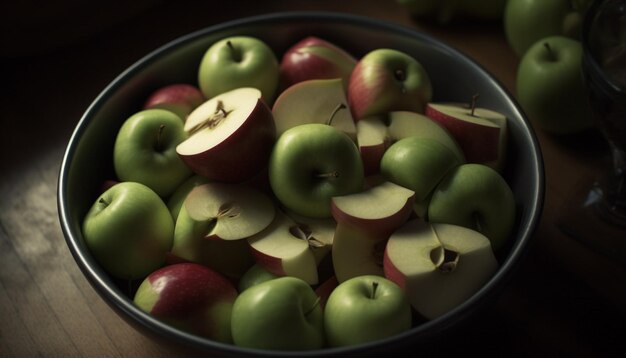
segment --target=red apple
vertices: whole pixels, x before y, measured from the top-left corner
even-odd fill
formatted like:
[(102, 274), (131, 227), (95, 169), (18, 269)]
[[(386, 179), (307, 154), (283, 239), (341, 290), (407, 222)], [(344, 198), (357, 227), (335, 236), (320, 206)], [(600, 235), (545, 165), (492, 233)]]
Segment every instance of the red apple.
[(156, 90), (149, 96), (144, 105), (144, 109), (157, 108), (168, 110), (175, 113), (184, 121), (191, 112), (205, 101), (204, 94), (195, 86), (183, 83), (178, 83), (162, 87)]

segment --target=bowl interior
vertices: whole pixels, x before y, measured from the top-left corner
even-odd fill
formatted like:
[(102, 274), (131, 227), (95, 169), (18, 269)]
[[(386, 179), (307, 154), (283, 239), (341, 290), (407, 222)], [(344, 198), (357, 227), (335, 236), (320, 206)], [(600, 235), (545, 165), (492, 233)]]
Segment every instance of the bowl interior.
[(207, 28), (180, 38), (150, 53), (121, 74), (103, 90), (83, 115), (70, 140), (61, 167), (58, 197), (60, 221), (69, 247), (78, 265), (101, 296), (126, 319), (150, 331), (206, 350), (219, 351), (225, 354), (262, 354), (270, 353), (242, 349), (209, 341), (174, 329), (155, 320), (135, 307), (130, 297), (98, 265), (88, 251), (83, 241), (81, 230), (82, 219), (95, 199), (103, 180), (113, 178), (112, 151), (115, 136), (123, 121), (140, 109), (148, 94), (158, 87), (176, 82), (197, 83), (197, 71), (200, 60), (206, 49), (215, 41), (230, 35), (248, 35), (260, 38), (272, 47), (279, 58), (288, 47), (306, 36), (315, 35), (335, 43), (352, 53), (357, 58), (376, 48), (393, 48), (410, 54), (421, 62), (431, 77), (434, 91), (434, 101), (455, 101), (467, 102), (476, 93), (480, 94), (479, 106), (501, 112), (508, 117), (509, 149), (504, 175), (514, 192), (518, 210), (516, 234), (506, 254), (499, 258), (501, 266), (499, 271), (483, 289), (462, 305), (445, 315), (386, 341), (352, 348), (328, 350), (328, 353), (344, 353), (383, 347), (404, 342), (418, 342), (423, 338), (437, 334), (466, 317), (499, 288), (522, 257), (539, 219), (543, 198), (543, 169), (539, 146), (527, 120), (511, 96), (499, 83), (477, 64), (452, 48), (416, 31), (377, 20), (344, 14), (309, 13), (282, 13), (243, 19)]

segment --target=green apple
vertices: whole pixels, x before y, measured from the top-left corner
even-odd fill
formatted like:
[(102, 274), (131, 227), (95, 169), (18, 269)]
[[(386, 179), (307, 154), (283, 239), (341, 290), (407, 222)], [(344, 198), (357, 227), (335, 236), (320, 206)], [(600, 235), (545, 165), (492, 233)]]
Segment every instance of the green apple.
[(371, 51), (361, 58), (354, 69), (350, 78), (348, 90), (348, 100), (355, 120), (374, 115), (382, 114), (393, 111), (405, 110), (423, 113), (426, 103), (432, 99), (433, 90), (429, 76), (422, 64), (409, 54), (393, 49), (382, 48)]
[(356, 144), (344, 133), (326, 124), (313, 123), (300, 125), (287, 130), (279, 137), (270, 157), (269, 166), (269, 175), (271, 187), (279, 201), (288, 209), (300, 215), (318, 218), (330, 217), (330, 201), (333, 196), (355, 193), (362, 189), (364, 176), (363, 167)]
[(174, 233), (174, 223), (167, 207), (161, 198), (152, 190), (143, 184), (132, 182), (122, 182), (113, 186), (98, 197), (83, 219), (82, 232), (87, 247), (98, 263), (109, 273), (117, 278), (130, 280), (143, 278), (164, 264), (166, 255), (172, 245)]
[(507, 40), (510, 46), (519, 57), (523, 56), (530, 47), (539, 40), (551, 36), (564, 36), (579, 40), (582, 21), (584, 14), (591, 2), (590, 0), (508, 0), (505, 9), (503, 18), (504, 28)]
[(231, 321), (232, 308), (238, 294), (232, 283), (218, 273), (202, 265), (191, 263), (180, 263), (164, 267), (152, 273), (142, 282), (134, 296), (133, 301), (139, 308), (162, 321), (184, 331), (216, 341), (232, 344)]
[(199, 185), (205, 184), (209, 182), (208, 178), (198, 175), (193, 175), (179, 185), (179, 186), (172, 194), (167, 201), (167, 205), (172, 215), (174, 222), (176, 222), (179, 212), (185, 199), (189, 193), (192, 189)]
[(384, 254), (384, 272), (386, 277), (397, 284), (402, 289), (417, 312), (428, 319), (434, 319), (450, 311), (471, 297), (492, 278), (498, 267), (489, 239), (478, 232), (461, 226), (446, 224), (433, 224), (417, 219), (409, 222), (399, 229), (389, 238)]
[(262, 40), (248, 36), (232, 36), (217, 41), (208, 48), (201, 61), (198, 72), (198, 80), (200, 88), (207, 99), (234, 89), (244, 87), (253, 87), (259, 89), (262, 93), (262, 98), (266, 103), (271, 104), (275, 96), (279, 79), (279, 63), (272, 49)]
[(563, 36), (551, 36), (535, 42), (522, 57), (518, 66), (516, 87), (518, 100), (531, 121), (547, 132), (557, 134), (569, 134), (578, 132), (593, 127), (592, 114), (588, 100), (581, 68), (582, 58), (582, 46), (580, 42)]
[(122, 125), (115, 139), (113, 154), (114, 169), (120, 181), (132, 181), (142, 183), (149, 187), (162, 197), (167, 197), (187, 178), (191, 175), (190, 169), (185, 165), (176, 152), (176, 146), (187, 138), (181, 119), (175, 113), (162, 109), (149, 109), (138, 112), (127, 119)]
[(458, 20), (462, 19), (484, 21), (494, 21), (502, 18), (504, 10), (507, 0), (483, 0), (479, 1), (471, 0), (397, 0), (397, 2), (406, 7), (413, 17), (417, 19), (431, 20), (443, 25), (446, 25)]
[(253, 264), (241, 277), (238, 282), (237, 288), (240, 293), (251, 287), (255, 285), (280, 277), (271, 273), (262, 266), (257, 264)]
[(352, 278), (339, 284), (329, 296), (324, 308), (324, 326), (329, 346), (337, 347), (357, 345), (372, 342), (394, 336), (411, 328), (412, 322), (412, 316), (411, 307), (405, 294), (397, 284), (383, 277), (377, 276), (365, 275)]
[(233, 306), (231, 325), (234, 344), (241, 347), (274, 350), (288, 350), (292, 351), (320, 349), (325, 346), (323, 311), (319, 303), (320, 299), (311, 287), (303, 280), (293, 277), (281, 277), (252, 286), (240, 293)]
[(498, 252), (506, 245), (514, 229), (516, 216), (516, 205), (513, 193), (508, 184), (498, 172), (487, 166), (479, 164), (463, 164), (450, 171), (434, 189), (428, 208), (428, 217), (430, 222), (454, 224), (475, 230), (486, 236), (490, 241), (494, 251)]
[[(457, 155), (441, 142), (429, 138), (407, 137), (396, 142), (388, 148), (381, 160), (381, 174), (389, 181), (414, 191), (416, 205), (420, 207), (427, 207), (430, 194), (446, 174), (458, 166), (464, 163)], [(422, 209), (422, 215), (426, 214)]]

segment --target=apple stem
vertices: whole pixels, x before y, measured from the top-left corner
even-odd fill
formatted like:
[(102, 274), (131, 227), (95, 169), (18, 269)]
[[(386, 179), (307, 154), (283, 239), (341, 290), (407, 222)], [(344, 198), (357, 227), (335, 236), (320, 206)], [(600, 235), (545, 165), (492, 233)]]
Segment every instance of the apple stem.
[(333, 172), (325, 173), (321, 173), (316, 175), (317, 178), (335, 178), (339, 177), (339, 173), (336, 171), (331, 171)]
[(162, 140), (163, 132), (165, 128), (165, 125), (161, 124), (158, 129), (157, 136), (156, 145), (155, 149), (158, 151), (161, 151), (162, 147)]
[(227, 41), (227, 46), (228, 46), (230, 50), (232, 55), (235, 62), (240, 62), (241, 60), (241, 56), (240, 52), (236, 49), (230, 40)]
[(109, 205), (109, 202), (107, 201), (102, 197), (100, 197), (98, 201), (100, 201), (98, 202), (107, 206)]
[(476, 228), (476, 231), (483, 233), (483, 226), (481, 223), (480, 217), (478, 213), (473, 213), (473, 217)]
[(314, 305), (305, 312), (305, 316), (307, 316), (311, 313), (319, 306), (321, 302), (321, 298), (318, 296), (313, 304)]
[(556, 61), (557, 59), (555, 54), (548, 42), (544, 42), (544, 44), (543, 44), (546, 49), (548, 53), (549, 59), (552, 61)]
[(475, 111), (478, 98), (479, 98), (479, 94), (474, 94), (471, 99), (471, 102), (470, 109), (471, 107), (470, 116), (475, 116)]
[(345, 104), (343, 103), (341, 103), (335, 107), (332, 112), (329, 118), (326, 123), (327, 125), (331, 125), (333, 120), (335, 116), (338, 112), (339, 110), (347, 108)]
[(378, 289), (379, 283), (377, 281), (373, 281), (372, 284), (372, 289), (370, 297), (370, 299), (375, 299), (376, 297), (377, 287)]

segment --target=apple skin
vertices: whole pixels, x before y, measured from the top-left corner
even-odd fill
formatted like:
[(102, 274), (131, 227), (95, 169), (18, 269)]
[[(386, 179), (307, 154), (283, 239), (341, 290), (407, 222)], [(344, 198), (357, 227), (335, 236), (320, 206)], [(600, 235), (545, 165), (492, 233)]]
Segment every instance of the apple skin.
[(199, 175), (193, 175), (179, 185), (179, 186), (170, 196), (167, 201), (167, 205), (172, 215), (174, 222), (176, 222), (179, 213), (185, 199), (191, 190), (197, 186), (208, 183), (209, 179), (206, 178)]
[(128, 118), (122, 125), (116, 137), (113, 154), (114, 169), (120, 181), (133, 181), (142, 183), (154, 190), (160, 197), (167, 197), (187, 178), (192, 174), (189, 168), (185, 165), (176, 152), (176, 146), (187, 138), (182, 122), (178, 116), (169, 111), (161, 109), (148, 109), (136, 113)]
[(515, 226), (516, 214), (516, 205), (513, 192), (502, 176), (495, 170), (487, 166), (480, 164), (469, 163), (460, 165), (445, 176), (433, 192), (428, 208), (428, 218), (431, 223), (444, 223), (462, 226), (480, 232), (490, 240), (493, 249), (496, 253), (505, 247)]
[(240, 293), (251, 287), (264, 282), (280, 277), (271, 273), (261, 266), (257, 264), (254, 264), (243, 274), (238, 282), (237, 288)]
[(280, 63), (281, 86), (283, 89), (300, 82), (315, 79), (326, 79), (341, 78), (346, 89), (348, 84), (349, 78), (357, 62), (353, 56), (344, 50), (330, 42), (314, 36), (308, 36), (292, 46), (285, 52)]
[(191, 263), (181, 263), (164, 267), (150, 274), (142, 283), (135, 294), (133, 301), (139, 308), (160, 320), (184, 331), (213, 340), (225, 343), (232, 343), (231, 327), (230, 323), (233, 305), (238, 295), (237, 291), (231, 282), (216, 272), (202, 265)]
[(109, 274), (118, 278), (127, 280), (142, 279), (165, 263), (166, 254), (172, 246), (174, 233), (174, 223), (164, 202), (155, 192), (143, 184), (132, 182), (122, 182), (113, 186), (98, 197), (83, 219), (82, 231), (85, 242), (90, 252)]
[(217, 41), (208, 48), (201, 61), (198, 72), (198, 80), (200, 89), (207, 99), (237, 88), (250, 87), (258, 88), (262, 93), (262, 97), (266, 103), (272, 103), (277, 90), (279, 78), (279, 63), (272, 49), (263, 41), (257, 38), (246, 36), (233, 36)]
[(550, 1), (540, 0), (509, 0), (506, 5), (503, 17), (503, 21), (506, 38), (510, 46), (519, 57), (523, 56), (529, 48), (540, 39), (555, 35), (564, 36), (579, 40), (583, 16), (591, 1), (587, 0), (554, 0)]
[(372, 51), (363, 56), (354, 69), (350, 78), (348, 90), (348, 99), (353, 116), (357, 121), (362, 118), (394, 111), (406, 110), (423, 113), (426, 103), (432, 99), (433, 91), (431, 81), (424, 67), (413, 57), (403, 52), (391, 49), (380, 48)]
[(543, 130), (550, 133), (561, 135), (576, 133), (593, 127), (592, 112), (587, 98), (583, 75), (581, 71), (582, 61), (582, 46), (580, 42), (563, 36), (552, 36), (542, 39), (533, 44), (522, 57), (518, 66), (516, 86), (518, 100), (530, 119)]
[(234, 344), (241, 347), (274, 350), (305, 350), (320, 349), (325, 346), (323, 311), (319, 303), (319, 298), (312, 288), (307, 283), (300, 279), (292, 277), (280, 277), (253, 286), (240, 293), (233, 307), (231, 325)]
[(358, 149), (354, 142), (344, 133), (328, 125), (315, 123), (297, 126), (287, 130), (279, 137), (270, 157), (269, 168), (270, 184), (278, 200), (288, 209), (300, 215), (316, 218), (324, 218), (331, 217), (330, 201), (333, 196), (350, 194), (361, 190), (363, 186), (364, 172)]
[(176, 114), (184, 121), (189, 113), (205, 101), (205, 99), (201, 91), (195, 86), (184, 83), (176, 83), (159, 88), (150, 95), (144, 104), (144, 109), (157, 108), (168, 110)]
[(324, 308), (324, 326), (329, 346), (334, 347), (350, 346), (372, 342), (394, 336), (411, 328), (412, 322), (412, 314), (411, 307), (404, 293), (399, 286), (384, 277), (369, 275), (355, 277), (339, 284), (331, 293)]

